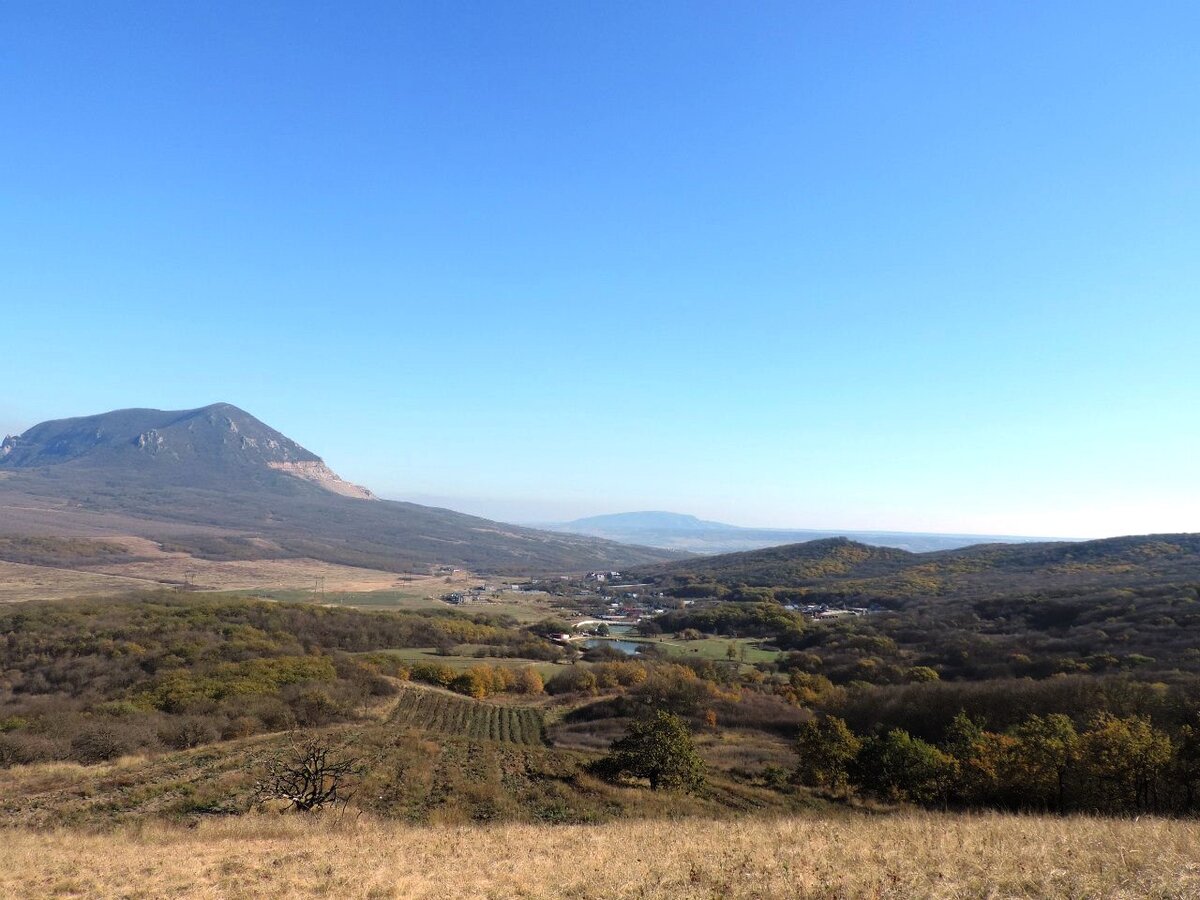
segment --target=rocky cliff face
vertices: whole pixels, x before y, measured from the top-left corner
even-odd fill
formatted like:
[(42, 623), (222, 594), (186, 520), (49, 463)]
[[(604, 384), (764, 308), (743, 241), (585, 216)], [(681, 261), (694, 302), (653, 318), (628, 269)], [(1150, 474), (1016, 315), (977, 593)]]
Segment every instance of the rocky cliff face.
[(272, 462), (267, 464), (270, 468), (313, 483), (327, 490), (344, 496), (367, 500), (376, 500), (376, 496), (366, 488), (343, 479), (326, 466), (322, 460), (311, 462)]

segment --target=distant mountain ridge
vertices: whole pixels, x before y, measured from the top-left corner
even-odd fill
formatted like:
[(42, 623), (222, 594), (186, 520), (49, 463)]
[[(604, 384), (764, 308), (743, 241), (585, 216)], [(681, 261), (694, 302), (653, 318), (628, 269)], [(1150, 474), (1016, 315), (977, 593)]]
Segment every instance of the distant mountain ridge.
[(672, 529), (693, 532), (719, 531), (737, 529), (737, 527), (718, 522), (703, 520), (693, 515), (661, 511), (644, 511), (601, 515), (577, 519), (564, 524), (578, 528), (603, 528), (651, 531)]
[(583, 536), (558, 534), (499, 523), (447, 510), (377, 499), (366, 489), (342, 480), (318, 456), (233, 404), (219, 403), (191, 410), (124, 409), (97, 415), (43, 422), (0, 444), (0, 533), (129, 534), (157, 539), (169, 537), (173, 545), (213, 558), (308, 557), (333, 562), (403, 571), (444, 563), (482, 571), (573, 571), (659, 561), (679, 555)]
[(919, 553), (868, 545), (843, 538), (832, 538), (743, 552), (694, 558), (635, 570), (635, 577), (646, 578), (664, 585), (711, 584), (730, 589), (740, 586), (793, 589), (814, 601), (872, 603), (889, 606), (908, 598), (968, 598), (1026, 591), (1045, 598), (1057, 591), (1173, 583), (1200, 583), (1200, 533), (1125, 536), (1089, 541), (973, 545), (957, 549)]
[(704, 520), (691, 515), (661, 511), (643, 511), (592, 516), (563, 523), (538, 524), (542, 528), (568, 533), (589, 535), (618, 541), (702, 554), (721, 554), (837, 537), (843, 537), (874, 546), (894, 547), (912, 552), (925, 552), (950, 549), (984, 543), (1014, 543), (1046, 539), (1008, 536), (802, 529), (751, 528)]

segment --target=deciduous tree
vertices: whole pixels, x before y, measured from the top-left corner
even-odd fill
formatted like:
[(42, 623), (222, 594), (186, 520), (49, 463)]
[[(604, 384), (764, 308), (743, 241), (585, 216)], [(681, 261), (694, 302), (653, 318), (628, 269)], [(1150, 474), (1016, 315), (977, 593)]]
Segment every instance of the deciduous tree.
[(696, 751), (688, 727), (677, 716), (661, 711), (655, 711), (646, 717), (632, 722), (626, 735), (612, 744), (609, 755), (598, 762), (595, 770), (609, 778), (628, 776), (647, 779), (652, 790), (669, 789), (696, 790), (703, 785), (705, 778), (705, 766)]

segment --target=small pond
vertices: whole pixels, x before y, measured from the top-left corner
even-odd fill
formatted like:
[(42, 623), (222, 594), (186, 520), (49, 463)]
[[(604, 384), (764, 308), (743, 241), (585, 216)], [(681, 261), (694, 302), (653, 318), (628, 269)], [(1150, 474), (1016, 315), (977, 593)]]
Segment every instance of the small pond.
[(637, 653), (642, 644), (638, 642), (597, 638), (592, 638), (582, 642), (583, 647), (588, 648), (593, 648), (602, 646), (606, 646), (628, 655), (633, 655)]

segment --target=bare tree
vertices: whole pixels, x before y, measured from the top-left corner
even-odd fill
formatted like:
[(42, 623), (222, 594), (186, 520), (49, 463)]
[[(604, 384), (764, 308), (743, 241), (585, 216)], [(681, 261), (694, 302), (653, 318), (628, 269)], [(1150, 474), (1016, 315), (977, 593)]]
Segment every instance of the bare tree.
[(353, 758), (337, 759), (332, 748), (318, 741), (310, 740), (293, 747), (291, 753), (274, 755), (267, 760), (264, 777), (256, 784), (256, 793), (260, 802), (268, 800), (285, 800), (291, 809), (308, 812), (329, 805), (348, 802), (353, 797), (353, 787), (361, 771), (358, 760)]

